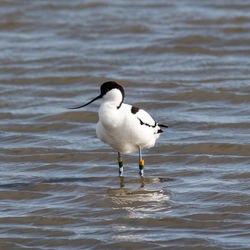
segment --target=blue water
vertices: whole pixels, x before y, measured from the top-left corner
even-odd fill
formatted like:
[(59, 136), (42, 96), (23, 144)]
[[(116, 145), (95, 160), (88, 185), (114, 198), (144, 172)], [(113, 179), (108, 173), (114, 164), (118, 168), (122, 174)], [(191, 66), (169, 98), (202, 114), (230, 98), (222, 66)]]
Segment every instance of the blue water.
[[(143, 1), (136, 2), (128, 1), (15, 1), (5, 0), (0, 3), (0, 65), (0, 249), (197, 249), (249, 249), (249, 183), (250, 147), (249, 143), (250, 105), (250, 56), (250, 20), (249, 15), (250, 1)], [(138, 175), (138, 154), (124, 155), (124, 182), (118, 176), (117, 155), (111, 148), (98, 140), (95, 134), (99, 102), (76, 112), (67, 108), (86, 102), (98, 94), (100, 85), (107, 80), (114, 80), (123, 85), (126, 92), (125, 102), (147, 110), (156, 120), (169, 126), (158, 140), (154, 148), (143, 151), (146, 180), (143, 184)]]

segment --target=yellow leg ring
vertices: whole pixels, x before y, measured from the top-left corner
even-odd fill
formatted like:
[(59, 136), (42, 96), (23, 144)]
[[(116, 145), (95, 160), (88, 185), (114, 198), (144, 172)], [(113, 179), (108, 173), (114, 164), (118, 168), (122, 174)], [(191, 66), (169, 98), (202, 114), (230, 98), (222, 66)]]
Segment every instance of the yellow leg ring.
[(144, 160), (140, 160), (139, 163), (140, 170), (141, 169), (145, 168), (144, 167)]

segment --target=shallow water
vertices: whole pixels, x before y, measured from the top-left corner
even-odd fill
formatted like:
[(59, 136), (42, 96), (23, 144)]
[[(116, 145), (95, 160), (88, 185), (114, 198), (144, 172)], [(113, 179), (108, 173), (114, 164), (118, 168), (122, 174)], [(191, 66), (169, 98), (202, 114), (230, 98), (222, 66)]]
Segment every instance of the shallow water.
[[(250, 130), (250, 1), (156, 1), (64, 1), (15, 1), (5, 0), (0, 2), (0, 65), (0, 249), (129, 249), (249, 249), (250, 227), (250, 184)], [(137, 154), (124, 156), (124, 180), (119, 178), (115, 152), (96, 138), (95, 127), (99, 102), (78, 111), (67, 110), (70, 106), (83, 103), (96, 96), (101, 83), (108, 80), (116, 80), (124, 86), (126, 91), (125, 101), (147, 110), (158, 121), (169, 125), (153, 149), (144, 151), (146, 183), (138, 178)]]

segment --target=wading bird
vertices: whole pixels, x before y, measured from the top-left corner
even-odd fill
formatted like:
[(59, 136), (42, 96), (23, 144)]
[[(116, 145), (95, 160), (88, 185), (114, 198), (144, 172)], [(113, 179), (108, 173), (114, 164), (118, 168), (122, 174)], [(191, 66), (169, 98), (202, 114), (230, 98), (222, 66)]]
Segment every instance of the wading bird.
[(141, 150), (144, 148), (150, 148), (154, 146), (156, 140), (162, 132), (162, 127), (168, 128), (168, 126), (155, 122), (153, 118), (145, 111), (134, 106), (123, 103), (125, 94), (122, 86), (113, 81), (109, 81), (102, 84), (100, 88), (100, 95), (99, 95), (87, 103), (82, 105), (71, 108), (72, 109), (78, 109), (84, 107), (97, 100), (102, 98), (103, 100), (98, 112), (99, 120), (96, 129), (96, 133), (98, 138), (105, 143), (109, 144), (112, 148), (118, 152), (119, 176), (123, 176), (123, 162), (121, 154), (129, 154), (139, 150), (139, 172), (140, 176), (144, 176), (144, 161), (142, 158), (142, 154)]

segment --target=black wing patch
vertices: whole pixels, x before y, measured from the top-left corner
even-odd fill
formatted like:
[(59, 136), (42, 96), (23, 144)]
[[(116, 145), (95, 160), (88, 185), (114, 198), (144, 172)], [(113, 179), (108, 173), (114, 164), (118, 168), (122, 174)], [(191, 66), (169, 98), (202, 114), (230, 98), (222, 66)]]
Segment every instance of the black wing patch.
[[(156, 121), (154, 125), (150, 125), (146, 123), (144, 123), (139, 117), (138, 120), (139, 120), (141, 125), (145, 125), (149, 127), (155, 128), (157, 125), (157, 124)], [(158, 129), (156, 133), (156, 134), (161, 133), (163, 133), (163, 130), (162, 129)], [(159, 124), (158, 125), (158, 126), (168, 128), (168, 126), (167, 125)]]
[(154, 125), (150, 125), (146, 123), (144, 123), (141, 119), (137, 117), (140, 122), (141, 125), (145, 125), (149, 127), (155, 128), (157, 124), (156, 125), (156, 121)]
[[(144, 125), (149, 127), (154, 128), (158, 125), (159, 127), (168, 128), (168, 126), (163, 124), (157, 124), (155, 121), (154, 125), (151, 125), (142, 121), (139, 117), (137, 117), (138, 121), (139, 119), (140, 125)], [(132, 114), (134, 114), (138, 113), (140, 109), (138, 107), (132, 106), (131, 111)], [(157, 130), (156, 134), (164, 132), (163, 131), (161, 128)]]
[(135, 114), (139, 111), (139, 108), (134, 106), (132, 106), (131, 111), (134, 115)]

